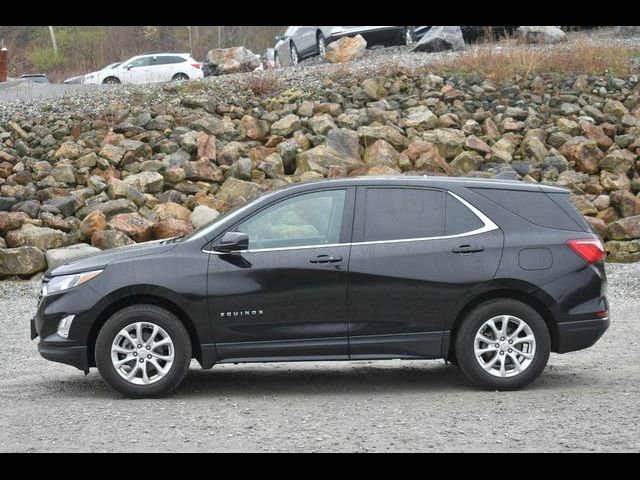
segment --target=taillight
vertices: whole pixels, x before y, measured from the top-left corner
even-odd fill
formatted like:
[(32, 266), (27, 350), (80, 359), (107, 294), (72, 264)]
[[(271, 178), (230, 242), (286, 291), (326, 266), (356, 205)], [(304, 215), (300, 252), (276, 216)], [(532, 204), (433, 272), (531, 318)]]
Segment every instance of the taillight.
[(197, 63), (192, 64), (193, 67), (197, 69), (200, 69), (201, 68), (201, 64)]
[(605, 258), (606, 252), (602, 241), (598, 239), (586, 239), (582, 240), (568, 240), (567, 245), (583, 259), (590, 264), (598, 263)]

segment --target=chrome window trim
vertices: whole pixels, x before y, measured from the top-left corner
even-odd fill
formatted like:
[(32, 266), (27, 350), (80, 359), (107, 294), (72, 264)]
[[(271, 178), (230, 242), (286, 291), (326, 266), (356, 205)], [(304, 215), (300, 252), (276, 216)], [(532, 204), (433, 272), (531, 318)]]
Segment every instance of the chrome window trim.
[(482, 212), (465, 200), (452, 192), (446, 190), (446, 193), (452, 196), (462, 203), (474, 213), (483, 223), (483, 227), (470, 231), (458, 234), (416, 238), (400, 239), (373, 241), (349, 242), (334, 244), (323, 244), (273, 248), (269, 248), (246, 250), (240, 250), (233, 252), (220, 252), (209, 250), (202, 250), (203, 253), (218, 255), (226, 255), (230, 253), (235, 253), (240, 254), (266, 252), (310, 249), (315, 248), (326, 248), (350, 246), (370, 245), (413, 242), (459, 238), (476, 235), (489, 232), (500, 228), (495, 223)]

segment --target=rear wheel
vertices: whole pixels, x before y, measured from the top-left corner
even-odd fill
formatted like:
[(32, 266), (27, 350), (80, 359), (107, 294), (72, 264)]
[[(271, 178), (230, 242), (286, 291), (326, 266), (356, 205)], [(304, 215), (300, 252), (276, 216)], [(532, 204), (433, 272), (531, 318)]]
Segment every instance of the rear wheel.
[(326, 41), (322, 33), (318, 31), (317, 38), (317, 49), (318, 47), (319, 56), (324, 59), (326, 55)]
[(119, 84), (121, 83), (119, 79), (115, 77), (108, 77), (104, 79), (102, 83), (105, 84)]
[(124, 308), (110, 317), (100, 331), (96, 343), (95, 353), (96, 363), (102, 377), (111, 388), (122, 395), (133, 398), (156, 397), (168, 394), (180, 384), (186, 375), (191, 361), (191, 342), (187, 330), (177, 317), (165, 309), (150, 304), (140, 304)]
[(186, 81), (190, 79), (189, 76), (183, 73), (178, 73), (173, 76), (172, 81)]
[(521, 302), (510, 299), (498, 299), (486, 302), (473, 309), (465, 318), (456, 336), (455, 351), (459, 365), (465, 375), (473, 382), (487, 389), (498, 390), (513, 390), (521, 388), (531, 383), (540, 375), (547, 363), (550, 351), (550, 336), (544, 320), (536, 310)]
[(415, 35), (414, 30), (412, 26), (405, 26), (404, 31), (404, 44), (408, 46), (408, 45), (412, 45), (415, 41)]

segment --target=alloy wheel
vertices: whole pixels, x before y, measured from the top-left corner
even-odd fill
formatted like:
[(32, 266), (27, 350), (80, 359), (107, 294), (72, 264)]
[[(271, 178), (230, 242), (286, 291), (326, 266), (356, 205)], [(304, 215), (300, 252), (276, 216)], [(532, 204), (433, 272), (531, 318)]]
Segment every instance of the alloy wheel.
[(475, 335), (474, 346), (475, 357), (481, 367), (488, 373), (497, 377), (512, 377), (520, 374), (530, 366), (535, 356), (536, 350), (536, 340), (532, 330), (528, 324), (521, 319), (511, 315), (501, 315), (492, 318), (483, 323)]
[(291, 44), (290, 49), (290, 53), (291, 57), (292, 65), (297, 65), (298, 63), (298, 57), (297, 50), (294, 44)]
[(116, 335), (111, 347), (111, 360), (114, 368), (122, 378), (131, 383), (138, 385), (145, 385), (154, 383), (162, 379), (170, 370), (174, 361), (175, 348), (172, 340), (168, 333), (161, 327), (149, 322), (136, 322), (125, 327)]

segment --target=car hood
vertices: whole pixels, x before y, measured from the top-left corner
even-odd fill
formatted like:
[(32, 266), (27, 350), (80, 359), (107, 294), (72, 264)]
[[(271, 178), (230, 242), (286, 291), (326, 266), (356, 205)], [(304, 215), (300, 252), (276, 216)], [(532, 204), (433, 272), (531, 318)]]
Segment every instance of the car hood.
[(71, 274), (80, 272), (100, 269), (111, 263), (118, 261), (126, 260), (146, 255), (159, 254), (169, 251), (178, 245), (174, 243), (163, 243), (167, 240), (157, 240), (128, 246), (121, 247), (109, 250), (86, 257), (74, 260), (46, 272), (46, 275), (53, 276)]

